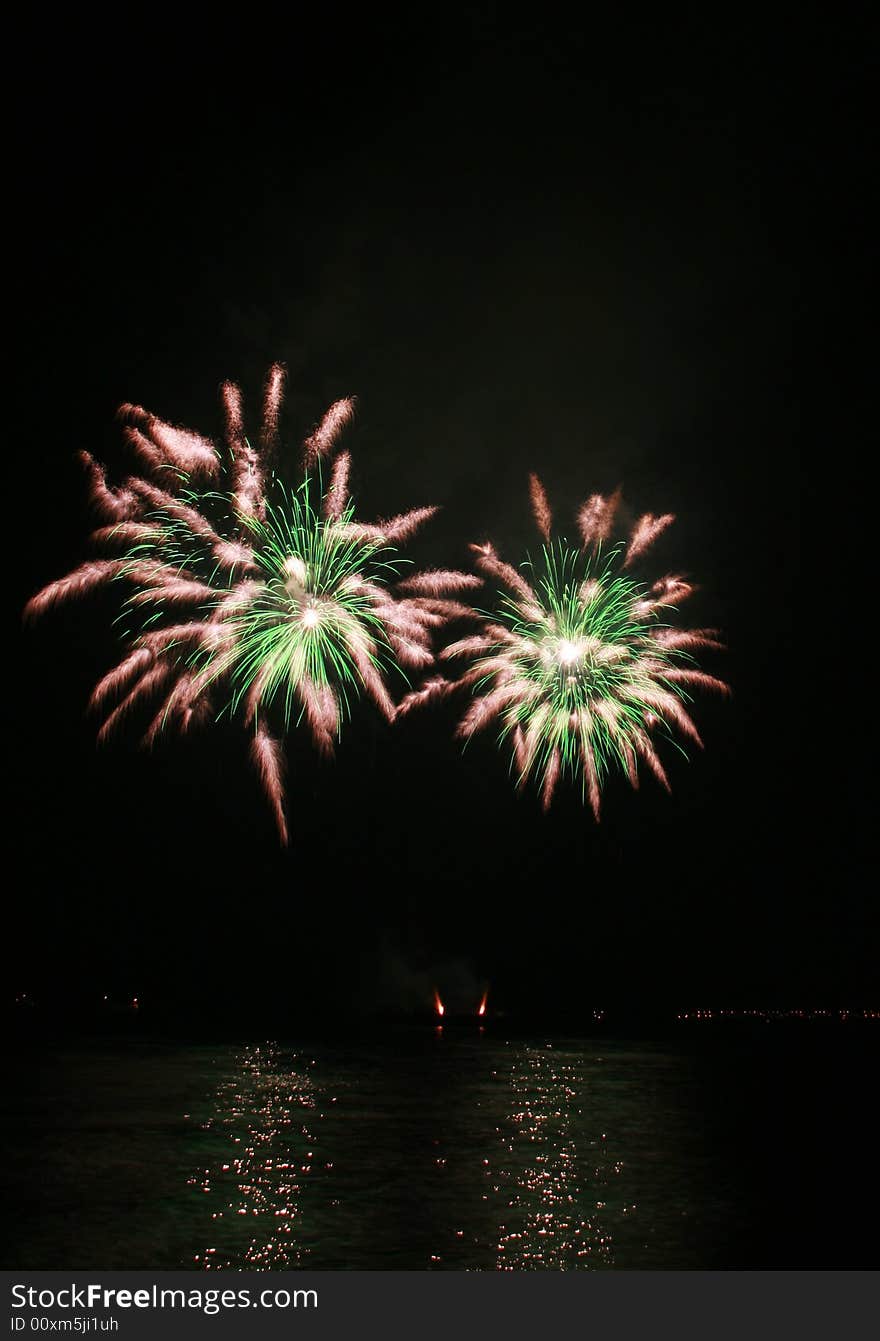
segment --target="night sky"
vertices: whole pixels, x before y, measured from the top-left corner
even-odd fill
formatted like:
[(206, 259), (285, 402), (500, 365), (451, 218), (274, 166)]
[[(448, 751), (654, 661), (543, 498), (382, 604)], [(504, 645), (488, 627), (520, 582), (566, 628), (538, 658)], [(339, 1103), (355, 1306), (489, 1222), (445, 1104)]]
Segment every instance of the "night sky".
[[(294, 31), (179, 33), (152, 18), (100, 35), (81, 22), (23, 33), (11, 276), (16, 307), (14, 417), (6, 448), (16, 476), (6, 502), (18, 534), (12, 607), (11, 725), (7, 983), (46, 999), (135, 994), (165, 1010), (288, 1010), (305, 1019), (331, 999), (348, 1010), (421, 1004), (425, 982), (491, 983), (494, 1002), (514, 1012), (620, 1006), (868, 1004), (875, 997), (876, 925), (860, 846), (855, 748), (839, 717), (859, 690), (838, 658), (834, 587), (853, 554), (845, 492), (854, 486), (854, 448), (818, 432), (835, 418), (841, 393), (819, 351), (830, 332), (850, 330), (871, 231), (857, 203), (865, 131), (855, 103), (863, 46), (859, 33), (752, 29), (740, 15), (601, 31), (557, 24), (547, 11), (517, 29), (490, 6), (477, 18), (376, 15), (355, 27), (339, 6)], [(515, 562), (537, 545), (528, 507), (528, 470), (541, 473), (563, 534), (586, 495), (622, 484), (632, 510), (677, 513), (678, 523), (655, 548), (655, 568), (689, 573), (700, 586), (682, 621), (723, 628), (731, 651), (703, 658), (735, 691), (729, 703), (701, 695), (694, 713), (707, 747), (686, 762), (667, 753), (673, 792), (611, 784), (598, 829), (576, 795), (563, 791), (547, 817), (532, 792), (517, 797), (490, 735), (454, 742), (454, 708), (438, 708), (389, 729), (366, 703), (346, 728), (335, 764), (320, 761), (302, 735), (290, 741), (291, 849), (281, 852), (239, 731), (222, 727), (143, 753), (132, 729), (99, 750), (84, 708), (92, 685), (114, 661), (115, 591), (67, 606), (19, 634), (19, 612), (32, 592), (88, 557), (85, 487), (74, 453), (84, 447), (119, 470), (125, 461), (115, 408), (128, 399), (211, 437), (220, 434), (219, 383), (238, 380), (254, 413), (265, 368), (277, 358), (290, 370), (283, 433), (287, 463), (332, 398), (355, 393), (354, 495), (365, 517), (435, 502), (444, 508), (407, 551), (418, 564), (468, 565), (468, 541), (490, 539)]]

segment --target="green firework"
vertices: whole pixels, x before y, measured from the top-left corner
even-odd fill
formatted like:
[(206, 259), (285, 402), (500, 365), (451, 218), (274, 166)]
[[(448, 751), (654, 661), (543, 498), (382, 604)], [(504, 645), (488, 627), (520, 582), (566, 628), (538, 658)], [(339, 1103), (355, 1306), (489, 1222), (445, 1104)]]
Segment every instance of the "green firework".
[(637, 787), (643, 765), (668, 789), (667, 773), (655, 746), (662, 741), (678, 749), (677, 733), (700, 745), (700, 737), (688, 711), (690, 686), (727, 691), (725, 683), (701, 671), (690, 654), (696, 648), (720, 648), (715, 629), (679, 630), (670, 623), (679, 604), (693, 589), (682, 577), (669, 575), (647, 587), (627, 571), (673, 518), (642, 516), (632, 529), (628, 543), (606, 544), (619, 498), (592, 497), (579, 513), (582, 546), (550, 538), (550, 512), (541, 484), (532, 477), (532, 503), (545, 543), (537, 563), (527, 560), (519, 571), (501, 560), (491, 545), (473, 546), (480, 571), (503, 586), (495, 612), (484, 613), (482, 631), (447, 647), (441, 656), (448, 660), (467, 659), (471, 665), (450, 687), (466, 686), (474, 696), (457, 730), (464, 740), (493, 725), (501, 744), (510, 750), (519, 787), (532, 780), (539, 784), (546, 809), (561, 778), (577, 784), (598, 820), (604, 786), (613, 775), (623, 773)]

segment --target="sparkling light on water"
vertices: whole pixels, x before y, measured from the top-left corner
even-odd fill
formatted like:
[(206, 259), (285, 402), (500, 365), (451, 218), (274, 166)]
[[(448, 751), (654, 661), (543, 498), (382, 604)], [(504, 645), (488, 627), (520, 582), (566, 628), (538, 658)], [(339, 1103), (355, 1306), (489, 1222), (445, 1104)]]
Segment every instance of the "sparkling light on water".
[(202, 1128), (226, 1139), (226, 1157), (192, 1175), (188, 1183), (209, 1198), (213, 1235), (194, 1255), (193, 1263), (206, 1269), (284, 1269), (301, 1265), (309, 1254), (302, 1241), (303, 1218), (302, 1193), (315, 1165), (323, 1097), (307, 1059), (295, 1057), (281, 1069), (278, 1050), (270, 1044), (264, 1048), (250, 1048), (242, 1055), (240, 1072), (220, 1084), (215, 1099), (215, 1113)]
[(536, 1049), (519, 1054), (509, 1072), (512, 1107), (506, 1123), (497, 1129), (502, 1148), (490, 1180), (496, 1203), (501, 1203), (497, 1246), (499, 1269), (507, 1270), (606, 1267), (612, 1263), (612, 1235), (603, 1215), (611, 1184), (622, 1171), (624, 1163), (609, 1156), (605, 1132), (592, 1135), (586, 1150), (576, 1134), (585, 1126), (581, 1100), (581, 1078), (575, 1063), (557, 1057), (552, 1050)]

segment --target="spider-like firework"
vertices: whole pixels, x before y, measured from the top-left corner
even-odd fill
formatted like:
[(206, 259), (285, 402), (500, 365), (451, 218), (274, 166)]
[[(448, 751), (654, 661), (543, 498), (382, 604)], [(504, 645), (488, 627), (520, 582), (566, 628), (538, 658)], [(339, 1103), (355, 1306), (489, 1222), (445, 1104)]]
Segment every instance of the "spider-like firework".
[(284, 758), (277, 721), (285, 731), (304, 717), (321, 752), (332, 753), (353, 694), (366, 693), (390, 721), (395, 715), (387, 673), (430, 666), (432, 629), (469, 610), (449, 595), (481, 583), (474, 575), (443, 570), (402, 576), (398, 548), (437, 510), (422, 507), (374, 524), (358, 523), (348, 493), (350, 454), (338, 451), (338, 438), (354, 412), (352, 399), (336, 401), (304, 444), (302, 483), (290, 490), (272, 473), (285, 373), (275, 364), (266, 379), (260, 435), (254, 446), (244, 434), (240, 390), (224, 383), (225, 449), (128, 404), (119, 413), (141, 471), (113, 488), (102, 466), (87, 453), (80, 453), (89, 478), (91, 501), (106, 523), (92, 535), (93, 542), (123, 551), (118, 557), (93, 559), (37, 593), (25, 608), (29, 618), (113, 580), (132, 586), (124, 603), (125, 655), (94, 689), (90, 706), (107, 714), (98, 734), (103, 741), (134, 708), (160, 703), (143, 740), (149, 745), (172, 723), (184, 732), (195, 721), (212, 719), (222, 710), (241, 717), (252, 734), (251, 751), (283, 842), (287, 842), (283, 780)]
[(534, 777), (540, 784), (544, 808), (548, 808), (561, 775), (578, 781), (598, 821), (603, 787), (611, 773), (623, 771), (637, 788), (640, 762), (668, 789), (668, 778), (655, 746), (658, 738), (672, 739), (675, 730), (700, 745), (700, 736), (686, 708), (689, 686), (728, 693), (728, 685), (698, 668), (690, 654), (694, 649), (723, 647), (715, 629), (673, 629), (666, 618), (694, 589), (682, 576), (666, 575), (648, 588), (631, 576), (630, 568), (675, 518), (646, 514), (636, 521), (626, 542), (610, 542), (621, 494), (592, 496), (579, 511), (580, 546), (551, 538), (552, 515), (542, 483), (531, 475), (532, 510), (543, 541), (541, 560), (522, 565), (530, 576), (502, 561), (490, 544), (472, 546), (480, 572), (504, 586), (496, 612), (483, 616), (483, 629), (446, 647), (439, 655), (446, 660), (466, 659), (471, 663), (456, 681), (437, 675), (401, 702), (400, 713), (465, 686), (475, 695), (457, 730), (464, 740), (495, 723), (501, 741), (509, 743), (519, 786)]

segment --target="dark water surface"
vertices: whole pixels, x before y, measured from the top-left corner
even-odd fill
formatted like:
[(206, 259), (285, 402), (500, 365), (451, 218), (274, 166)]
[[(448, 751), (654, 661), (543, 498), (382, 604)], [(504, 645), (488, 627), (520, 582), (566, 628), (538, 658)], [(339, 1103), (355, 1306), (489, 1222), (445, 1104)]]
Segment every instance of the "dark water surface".
[(878, 1192), (876, 1138), (868, 1113), (872, 1047), (788, 1036), (692, 1045), (602, 1040), (506, 1040), (498, 1035), (424, 1029), (366, 1041), (300, 1046), (271, 1043), (212, 1046), (108, 1042), (21, 1055), (11, 1064), (2, 1125), (4, 1267), (253, 1269), (528, 1269), (854, 1267), (877, 1265), (872, 1227)]

